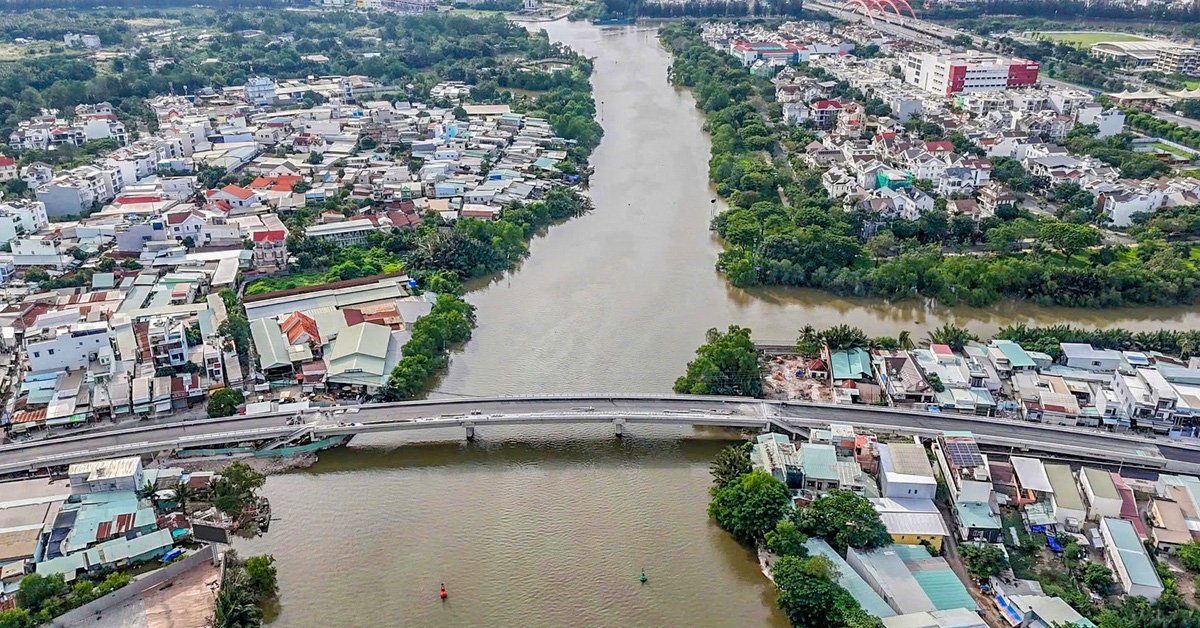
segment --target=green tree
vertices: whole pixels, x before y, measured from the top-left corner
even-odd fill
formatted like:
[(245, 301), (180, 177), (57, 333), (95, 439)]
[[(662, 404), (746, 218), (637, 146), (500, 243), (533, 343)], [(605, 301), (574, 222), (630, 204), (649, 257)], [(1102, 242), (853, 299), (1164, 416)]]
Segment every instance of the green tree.
[(869, 343), (866, 333), (859, 328), (843, 324), (839, 324), (828, 328), (820, 333), (823, 343), (829, 348), (830, 352), (834, 352), (856, 348), (866, 347)]
[(1068, 260), (1075, 254), (1092, 246), (1100, 244), (1103, 240), (1102, 234), (1095, 228), (1089, 225), (1069, 223), (1057, 221), (1047, 221), (1039, 228), (1039, 240), (1062, 253)]
[(98, 261), (97, 269), (102, 272), (111, 272), (116, 269), (117, 263), (115, 259), (108, 257), (104, 257)]
[(731, 325), (724, 334), (714, 327), (706, 333), (706, 343), (697, 349), (697, 358), (688, 364), (686, 374), (675, 381), (674, 388), (677, 393), (762, 397), (762, 381), (757, 352), (751, 339), (749, 329)]
[(244, 396), (242, 392), (238, 390), (229, 388), (222, 388), (212, 394), (206, 408), (208, 416), (212, 418), (231, 416), (237, 412), (237, 406), (241, 404), (244, 400)]
[(457, 295), (462, 295), (464, 291), (463, 283), (456, 273), (446, 270), (442, 270), (431, 273), (424, 278), (424, 286), (425, 290), (439, 294), (446, 293)]
[(38, 624), (37, 620), (30, 616), (29, 612), (25, 609), (21, 608), (0, 611), (0, 628), (35, 628)]
[(1008, 562), (1003, 551), (997, 545), (985, 543), (981, 544), (964, 543), (959, 546), (959, 551), (966, 562), (970, 573), (980, 580), (986, 580), (1003, 572), (1008, 566)]
[(239, 357), (239, 361), (243, 367), (248, 367), (251, 347), (250, 338), (250, 326), (245, 316), (235, 311), (228, 311), (228, 318), (218, 326), (217, 332), (221, 337), (232, 340)]
[(1176, 547), (1175, 554), (1183, 566), (1190, 571), (1200, 573), (1200, 542), (1196, 541), (1192, 541)]
[(271, 555), (252, 556), (245, 561), (244, 568), (247, 579), (247, 584), (252, 593), (260, 600), (274, 596), (278, 590), (277, 579), (277, 570), (275, 566), (275, 558)]
[(1091, 591), (1101, 596), (1107, 596), (1110, 592), (1114, 584), (1114, 580), (1112, 572), (1106, 565), (1096, 562), (1088, 562), (1084, 569), (1083, 578), (1085, 584)]
[(57, 574), (46, 576), (34, 573), (27, 575), (21, 579), (16, 596), (17, 606), (34, 614), (38, 613), (49, 601), (68, 592), (68, 588), (62, 574)]
[(186, 515), (188, 511), (188, 504), (195, 500), (197, 496), (197, 490), (189, 486), (184, 482), (178, 480), (172, 489), (175, 495), (174, 499), (181, 511)]
[(833, 566), (829, 559), (821, 556), (806, 557), (786, 556), (779, 559), (772, 568), (772, 575), (777, 588), (777, 604), (787, 615), (792, 626), (799, 628), (847, 628), (852, 625), (856, 628), (880, 625), (877, 620), (873, 623), (864, 618), (861, 608), (845, 589), (841, 588), (832, 580)]
[(256, 628), (262, 625), (262, 612), (250, 593), (243, 574), (239, 573), (233, 577), (226, 578), (222, 583), (221, 589), (217, 595), (213, 621), (213, 628)]
[(710, 473), (713, 477), (714, 489), (721, 489), (753, 470), (750, 458), (750, 452), (753, 447), (752, 443), (747, 442), (727, 446), (720, 451), (710, 466)]
[(973, 341), (977, 341), (978, 337), (964, 328), (948, 322), (941, 326), (930, 331), (928, 335), (929, 341), (933, 344), (946, 344), (956, 351), (962, 351), (968, 342)]
[(808, 552), (805, 543), (809, 538), (798, 529), (793, 521), (785, 519), (777, 523), (775, 529), (765, 535), (766, 544), (769, 550), (780, 556), (806, 556)]
[(232, 288), (223, 288), (218, 291), (218, 295), (224, 303), (228, 315), (239, 312), (238, 305), (239, 305), (237, 293)]
[(783, 483), (761, 470), (755, 470), (738, 478), (725, 487), (715, 490), (709, 506), (709, 512), (720, 526), (741, 542), (749, 543), (762, 539), (766, 533), (772, 530), (791, 508), (791, 493)]
[(823, 538), (837, 551), (844, 552), (847, 547), (869, 549), (891, 543), (891, 539), (876, 510), (866, 498), (844, 490), (833, 490), (796, 512), (795, 519), (798, 529), (811, 537)]
[(46, 270), (40, 267), (32, 267), (25, 271), (25, 280), (31, 282), (40, 283), (49, 280), (49, 275)]
[(220, 472), (220, 476), (211, 483), (211, 492), (213, 496), (213, 504), (222, 511), (231, 514), (238, 514), (256, 498), (257, 490), (265, 484), (266, 476), (244, 462), (238, 461), (230, 464)]

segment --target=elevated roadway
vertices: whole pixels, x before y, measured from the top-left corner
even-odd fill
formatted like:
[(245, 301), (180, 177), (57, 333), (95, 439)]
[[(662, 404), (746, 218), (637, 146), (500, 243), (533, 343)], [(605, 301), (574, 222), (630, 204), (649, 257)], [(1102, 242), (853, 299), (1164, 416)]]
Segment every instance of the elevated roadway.
[(386, 432), (417, 432), (458, 427), (468, 438), (491, 427), (512, 426), (547, 427), (584, 424), (611, 424), (619, 435), (632, 425), (712, 426), (752, 431), (800, 431), (834, 422), (847, 423), (878, 432), (934, 436), (945, 430), (970, 430), (983, 446), (1013, 452), (1029, 451), (1053, 457), (1183, 473), (1200, 473), (1200, 445), (1189, 442), (1011, 420), (885, 408), (756, 400), (734, 397), (593, 395), (571, 396), (437, 400), (316, 409), (303, 413), (304, 429), (287, 423), (298, 415), (287, 413), (139, 425), (98, 430), (57, 438), (0, 446), (0, 474), (16, 473), (100, 458), (231, 445), (278, 446), (294, 434), (316, 438)]

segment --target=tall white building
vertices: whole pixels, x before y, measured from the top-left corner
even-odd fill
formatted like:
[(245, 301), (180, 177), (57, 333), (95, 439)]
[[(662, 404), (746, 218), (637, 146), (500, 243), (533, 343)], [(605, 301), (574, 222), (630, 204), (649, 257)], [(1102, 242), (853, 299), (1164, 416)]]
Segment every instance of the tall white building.
[(1032, 85), (1038, 81), (1039, 63), (1022, 59), (1015, 59), (971, 51), (963, 53), (933, 53), (927, 52), (910, 54), (904, 61), (905, 82), (939, 95), (948, 96), (958, 93), (999, 90)]
[(245, 84), (245, 97), (252, 103), (259, 106), (275, 104), (276, 98), (276, 84), (270, 77), (253, 77)]

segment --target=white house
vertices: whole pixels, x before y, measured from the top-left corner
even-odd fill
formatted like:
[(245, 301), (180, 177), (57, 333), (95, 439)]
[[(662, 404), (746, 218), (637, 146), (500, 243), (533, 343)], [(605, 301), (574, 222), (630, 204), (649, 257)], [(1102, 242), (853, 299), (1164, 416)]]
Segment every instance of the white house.
[(1079, 482), (1088, 505), (1088, 519), (1095, 520), (1105, 517), (1120, 518), (1123, 502), (1110, 473), (1103, 470), (1091, 468), (1082, 468), (1078, 474)]
[(1157, 600), (1163, 592), (1163, 587), (1152, 562), (1148, 556), (1131, 522), (1123, 519), (1105, 517), (1100, 520), (1100, 531), (1105, 551), (1106, 561), (1111, 565), (1114, 576), (1128, 595), (1144, 597), (1152, 601)]

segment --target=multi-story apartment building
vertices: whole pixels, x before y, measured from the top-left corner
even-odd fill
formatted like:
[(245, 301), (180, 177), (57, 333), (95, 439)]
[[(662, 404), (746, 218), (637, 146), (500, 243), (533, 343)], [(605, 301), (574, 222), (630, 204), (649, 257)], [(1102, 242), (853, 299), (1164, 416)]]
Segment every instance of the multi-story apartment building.
[(0, 242), (10, 242), (19, 236), (33, 233), (48, 224), (48, 218), (44, 203), (33, 201), (18, 201), (0, 204)]
[(288, 253), (286, 243), (288, 232), (287, 228), (275, 214), (265, 214), (262, 219), (265, 228), (251, 232), (251, 238), (253, 242), (253, 265), (256, 270), (265, 273), (272, 273), (277, 272), (287, 267), (287, 259)]
[(986, 91), (1027, 86), (1037, 83), (1040, 65), (1036, 62), (1023, 59), (1014, 59), (972, 51), (963, 53), (911, 53), (904, 61), (903, 68), (906, 82), (933, 93), (946, 96), (958, 93)]
[(37, 199), (45, 204), (48, 215), (53, 217), (79, 214), (91, 208), (94, 203), (106, 203), (114, 199), (124, 186), (124, 177), (119, 169), (109, 166), (81, 166), (63, 174), (37, 189)]
[(157, 317), (150, 320), (147, 330), (147, 341), (156, 368), (173, 367), (183, 365), (187, 360), (187, 343), (185, 330), (181, 321), (167, 317)]
[(245, 96), (248, 101), (258, 106), (273, 105), (276, 101), (276, 84), (270, 77), (252, 77), (245, 85)]

